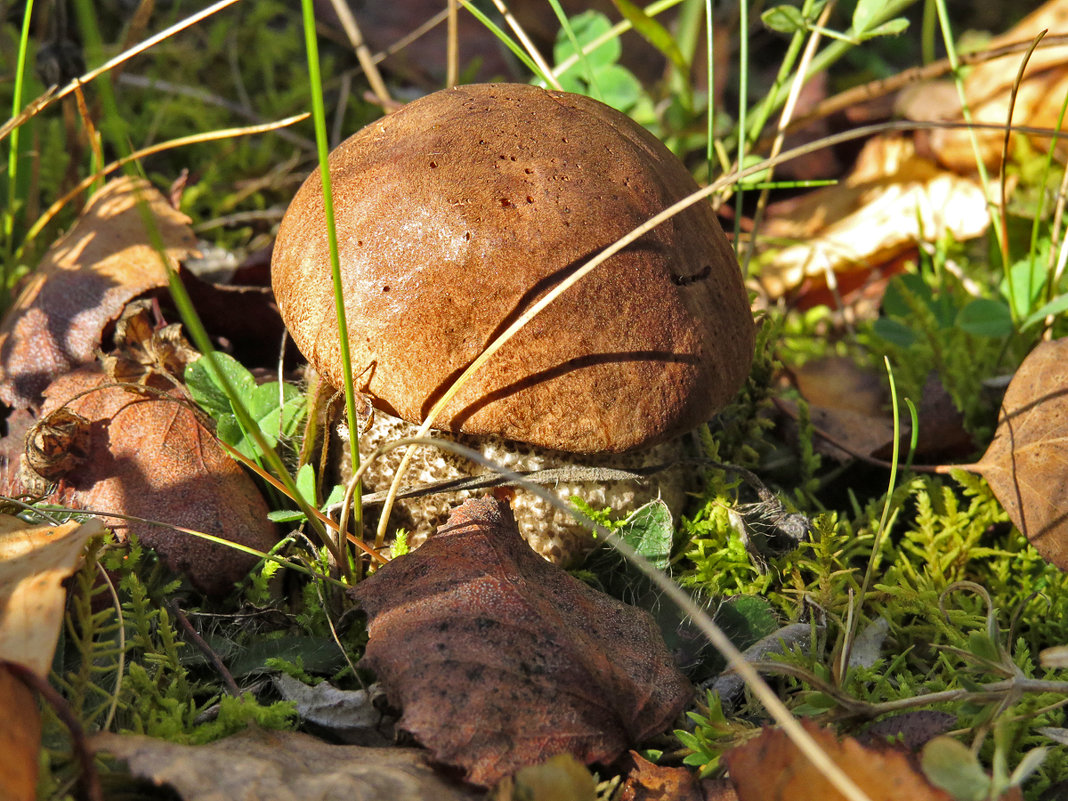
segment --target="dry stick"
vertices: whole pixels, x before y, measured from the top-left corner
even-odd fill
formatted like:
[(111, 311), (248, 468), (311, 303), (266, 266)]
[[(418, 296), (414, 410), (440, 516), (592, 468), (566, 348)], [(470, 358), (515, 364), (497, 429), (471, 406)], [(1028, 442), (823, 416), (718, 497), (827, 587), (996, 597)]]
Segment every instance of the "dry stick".
[(562, 87), (557, 80), (552, 70), (540, 52), (534, 45), (518, 21), (507, 7), (502, 0), (492, 0), (493, 4), (501, 14), (526, 51), (528, 55), (545, 77), (553, 89), (562, 91)]
[(232, 675), (218, 655), (196, 630), (178, 605), (177, 600), (171, 599), (166, 603), (173, 617), (181, 628), (221, 676), (228, 693), (233, 697), (238, 699), (241, 695), (241, 691)]
[(193, 25), (238, 1), (239, 0), (218, 0), (220, 1), (186, 18), (138, 44), (73, 80), (62, 88), (54, 86), (30, 103), (23, 112), (8, 120), (0, 129), (0, 142), (13, 130), (56, 101), (72, 93), (80, 86), (93, 80), (100, 75), (116, 67), (173, 35)]
[(372, 89), (380, 103), (385, 107), (391, 103), (392, 99), (379, 71), (352, 12), (345, 0), (330, 0), (345, 33), (356, 53), (357, 58), (367, 77)]
[[(797, 119), (787, 127), (786, 133), (791, 133), (812, 123), (854, 106), (892, 93), (910, 84), (941, 77), (953, 70), (947, 58), (931, 64), (910, 69), (889, 78), (877, 80), (839, 93), (818, 104), (811, 112)], [(963, 66), (978, 64), (1026, 51), (1033, 46), (1033, 39), (1009, 44), (991, 50), (959, 55), (959, 64)], [(1068, 44), (1068, 34), (1059, 34), (1045, 37), (1042, 48)]]
[(361, 460), (361, 466), (350, 482), (350, 487), (358, 484), (365, 469), (379, 456), (391, 449), (409, 445), (409, 454), (414, 447), (429, 444), (458, 454), (470, 460), (489, 468), (555, 507), (566, 511), (617, 550), (692, 619), (712, 644), (725, 658), (729, 668), (738, 674), (803, 755), (811, 761), (836, 789), (850, 801), (871, 801), (868, 795), (826, 754), (763, 679), (700, 605), (696, 602), (666, 574), (654, 567), (651, 562), (614, 533), (572, 508), (541, 486), (526, 481), (523, 477), (496, 464), (478, 452), (453, 442), (442, 440), (429, 440), (422, 435), (389, 442), (375, 450), (367, 459)]
[(446, 76), (446, 88), (450, 88), (456, 85), (458, 81), (459, 67), (458, 22), (458, 0), (448, 0), (447, 9), (447, 29)]

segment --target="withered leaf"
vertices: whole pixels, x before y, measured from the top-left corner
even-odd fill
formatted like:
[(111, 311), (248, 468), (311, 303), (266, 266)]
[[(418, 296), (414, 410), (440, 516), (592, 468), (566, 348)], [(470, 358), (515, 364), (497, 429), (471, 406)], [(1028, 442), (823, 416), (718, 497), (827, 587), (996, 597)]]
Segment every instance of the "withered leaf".
[(0, 324), (0, 399), (14, 407), (37, 406), (40, 395), (51, 379), (73, 367), (93, 360), (105, 326), (118, 316), (127, 302), (146, 291), (167, 286), (167, 274), (146, 233), (137, 205), (138, 196), (143, 197), (155, 219), (169, 259), (174, 262), (195, 250), (195, 239), (186, 216), (170, 207), (165, 198), (145, 181), (121, 178), (110, 182), (89, 200), (82, 215), (70, 230), (53, 245), (26, 282), (16, 302)]
[(391, 702), (404, 710), (399, 726), (415, 735), (441, 762), (462, 767), (474, 784), (490, 785), (523, 766), (568, 751), (586, 763), (611, 761), (629, 746), (668, 728), (691, 696), (693, 688), (675, 666), (650, 615), (601, 594), (536, 555), (520, 538), (508, 504), (489, 498), (465, 501), (421, 548), (386, 565), (353, 591), (369, 614), (369, 640), (363, 664), (376, 672)]
[(453, 801), (482, 797), (439, 778), (427, 764), (424, 752), (413, 749), (332, 745), (302, 733), (252, 729), (208, 745), (182, 745), (139, 735), (98, 734), (92, 738), (91, 746), (127, 762), (131, 772), (161, 785), (171, 785), (185, 801), (337, 801), (422, 801), (426, 799)]
[(886, 136), (867, 142), (852, 172), (841, 184), (812, 191), (790, 207), (789, 214), (769, 218), (762, 232), (765, 243), (790, 243), (770, 245), (758, 256), (760, 280), (772, 297), (780, 297), (807, 278), (822, 279), (850, 271), (868, 269), (884, 264), (921, 241), (935, 241), (949, 232), (959, 241), (980, 236), (989, 222), (984, 194), (974, 181), (941, 168), (931, 160), (917, 155), (910, 139)]
[(199, 531), (263, 551), (276, 543), (276, 532), (267, 519), (268, 508), (253, 483), (238, 464), (232, 460), (200, 422), (188, 402), (173, 385), (159, 379), (138, 393), (113, 385), (97, 366), (89, 365), (56, 379), (45, 391), (44, 414), (63, 408), (89, 421), (90, 433), (86, 459), (60, 479), (53, 501), (85, 509), (133, 516), (161, 522), (162, 526), (106, 517), (102, 519), (121, 536), (134, 531), (142, 542), (156, 549), (172, 569), (188, 574), (195, 585), (209, 594), (224, 594), (245, 575), (255, 560), (251, 555), (167, 527), (176, 526)]
[(21, 664), (43, 678), (48, 675), (65, 609), (66, 591), (61, 582), (76, 570), (87, 540), (104, 530), (95, 518), (85, 523), (69, 522), (59, 526), (45, 525), (30, 525), (9, 515), (0, 515), (0, 657)]
[(628, 755), (629, 769), (620, 793), (620, 801), (706, 801), (706, 795), (694, 770), (681, 767), (672, 767), (656, 765), (632, 750)]
[(5, 801), (36, 801), (37, 790), (41, 729), (41, 722), (36, 697), (30, 688), (14, 676), (7, 665), (0, 665), (0, 708), (4, 709), (5, 723), (0, 728), (0, 752), (4, 755), (0, 762), (0, 797)]
[[(726, 753), (725, 758), (739, 801), (841, 801), (843, 797), (814, 765), (804, 756), (780, 729), (767, 729), (751, 741)], [(912, 764), (908, 754), (899, 750), (866, 748), (851, 738), (839, 740), (832, 731), (804, 722), (805, 727), (821, 748), (873, 801), (953, 801), (946, 792), (932, 786)]]
[(1017, 528), (1025, 535), (1045, 559), (1064, 570), (1068, 570), (1068, 338), (1042, 343), (1029, 354), (1016, 372), (1005, 394), (994, 439), (978, 463), (968, 467), (981, 473)]
[[(1038, 47), (1031, 55), (1022, 81), (1017, 84), (1017, 76), (1025, 54), (1019, 52), (975, 65), (964, 78), (963, 89), (970, 111), (970, 119), (975, 122), (1003, 126), (1008, 122), (1010, 105), (1013, 109), (1013, 124), (1039, 128), (1056, 129), (1062, 101), (1068, 86), (1068, 57), (1063, 46)], [(978, 145), (979, 156), (988, 169), (996, 169), (1000, 163), (1004, 144), (1004, 131), (955, 127), (936, 129), (925, 133), (930, 149), (940, 162), (959, 172), (970, 172), (976, 170), (976, 151), (973, 142)], [(986, 48), (992, 51), (1010, 44), (1030, 41), (1042, 32), (1059, 33), (1064, 31), (1068, 22), (1068, 4), (1061, 0), (1048, 0), (1009, 30), (986, 43)], [(960, 99), (956, 96), (943, 109), (941, 118), (961, 120)], [(1032, 137), (1036, 148), (1044, 150), (1049, 146), (1049, 139)], [(1009, 153), (1013, 152), (1018, 136), (1009, 140)]]

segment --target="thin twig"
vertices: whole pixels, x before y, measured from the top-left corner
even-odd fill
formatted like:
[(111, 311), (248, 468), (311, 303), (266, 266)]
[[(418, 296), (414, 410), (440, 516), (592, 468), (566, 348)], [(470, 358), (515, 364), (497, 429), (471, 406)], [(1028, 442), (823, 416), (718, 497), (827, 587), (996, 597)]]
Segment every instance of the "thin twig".
[(367, 46), (354, 16), (346, 0), (331, 0), (332, 6), (350, 43), (354, 49), (358, 60), (366, 75), (373, 91), (381, 104), (385, 107), (392, 102), (388, 89), (378, 69), (372, 54)]
[(232, 675), (216, 652), (207, 643), (196, 630), (178, 605), (176, 600), (170, 599), (167, 605), (178, 624), (192, 642), (208, 660), (215, 669), (219, 673), (228, 692), (231, 696), (236, 698), (241, 696), (241, 692)]

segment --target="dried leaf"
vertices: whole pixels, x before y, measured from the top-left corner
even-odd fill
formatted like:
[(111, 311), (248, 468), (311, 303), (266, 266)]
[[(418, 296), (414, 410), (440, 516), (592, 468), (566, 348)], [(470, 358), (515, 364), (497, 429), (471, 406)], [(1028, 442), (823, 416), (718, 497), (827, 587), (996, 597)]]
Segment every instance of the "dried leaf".
[(181, 745), (138, 735), (99, 734), (92, 738), (91, 746), (125, 761), (133, 773), (159, 785), (171, 785), (185, 801), (337, 801), (422, 801), (426, 799), (457, 801), (479, 797), (437, 776), (426, 763), (424, 752), (413, 749), (331, 745), (302, 733), (252, 729), (208, 745), (195, 746)]
[(79, 508), (139, 517), (162, 522), (161, 526), (105, 517), (103, 521), (121, 536), (133, 531), (143, 543), (156, 549), (173, 570), (187, 573), (195, 585), (209, 594), (224, 594), (247, 573), (256, 558), (232, 548), (212, 543), (166, 526), (177, 526), (199, 531), (263, 551), (277, 542), (276, 532), (267, 519), (268, 508), (253, 483), (198, 420), (187, 399), (167, 382), (159, 381), (140, 394), (113, 385), (96, 366), (87, 366), (57, 379), (46, 390), (43, 411), (47, 415), (62, 407), (89, 421), (90, 433), (86, 459), (61, 480), (52, 500)]
[(168, 257), (173, 263), (195, 250), (195, 239), (186, 216), (175, 210), (146, 181), (122, 178), (111, 181), (90, 199), (77, 223), (49, 249), (48, 253), (28, 279), (18, 299), (0, 324), (0, 399), (15, 407), (36, 406), (45, 387), (53, 378), (78, 365), (92, 361), (106, 324), (118, 317), (127, 302), (146, 291), (168, 285), (166, 272), (148, 237), (137, 206), (138, 195), (144, 198), (157, 224)]
[[(725, 759), (740, 801), (840, 801), (844, 798), (798, 749), (780, 729), (766, 729), (762, 734), (744, 745), (727, 752)], [(850, 737), (839, 741), (834, 733), (805, 721), (804, 726), (826, 754), (874, 801), (953, 801), (947, 793), (930, 785), (912, 764), (908, 755), (899, 750), (866, 748)]]
[(341, 690), (324, 681), (312, 687), (286, 674), (279, 674), (273, 678), (273, 682), (285, 700), (292, 701), (303, 724), (311, 724), (329, 732), (333, 737), (347, 744), (364, 745), (389, 745), (389, 739), (378, 729), (383, 728), (383, 715), (375, 705), (375, 701), (383, 695), (379, 685), (373, 685), (366, 690)]
[(936, 241), (948, 232), (959, 242), (982, 234), (988, 223), (985, 197), (976, 182), (943, 169), (930, 160), (917, 155), (910, 139), (889, 136), (872, 139), (866, 144), (852, 173), (840, 184), (811, 192), (791, 207), (789, 214), (768, 219), (762, 233), (765, 242), (792, 242), (784, 247), (768, 247), (758, 258), (760, 280), (771, 297), (780, 297), (807, 278), (822, 280), (848, 271), (870, 269), (890, 261), (920, 241)]
[(57, 526), (43, 525), (31, 526), (14, 517), (0, 514), (0, 657), (22, 664), (43, 678), (48, 676), (64, 611), (66, 591), (61, 582), (74, 572), (88, 539), (102, 532), (103, 526), (95, 519), (84, 523), (70, 522)]
[(41, 729), (40, 715), (34, 693), (22, 682), (12, 674), (6, 665), (0, 665), (0, 707), (3, 711), (5, 722), (0, 728), (0, 753), (3, 757), (0, 761), (0, 800), (5, 801), (34, 801), (37, 797), (37, 787)]
[(620, 801), (704, 801), (705, 795), (694, 771), (686, 768), (659, 766), (645, 759), (633, 750), (628, 756), (631, 764), (620, 794)]
[[(99, 521), (70, 522), (57, 526), (34, 526), (7, 515), (0, 515), (0, 659), (20, 664), (43, 678), (48, 676), (64, 613), (66, 593), (62, 583), (77, 567), (87, 540), (103, 530)], [(4, 801), (31, 801), (36, 798), (38, 755), (40, 747), (41, 724), (35, 695), (4, 665), (0, 665), (0, 706), (5, 722), (0, 727), (0, 795)]]
[(490, 785), (524, 765), (538, 763), (555, 754), (569, 752), (586, 763), (611, 761), (627, 747), (667, 728), (688, 701), (693, 689), (675, 666), (650, 615), (597, 592), (537, 556), (520, 538), (508, 506), (490, 498), (466, 501), (417, 551), (388, 564), (354, 590), (369, 615), (369, 640), (363, 665), (376, 671), (391, 701), (404, 710), (400, 725), (429, 747), (439, 761), (463, 767), (473, 783)]
[[(1055, 129), (1064, 96), (1068, 88), (1068, 56), (1063, 46), (1036, 49), (1028, 61), (1026, 73), (1018, 88), (1013, 113), (1014, 124)], [(1004, 125), (1008, 120), (1011, 93), (1025, 53), (1017, 52), (1004, 57), (979, 64), (971, 69), (964, 80), (964, 92), (974, 122)], [(991, 50), (1010, 44), (1034, 39), (1040, 32), (1064, 32), (1068, 26), (1068, 1), (1050, 0), (1003, 34), (992, 39), (986, 46)], [(941, 163), (961, 173), (975, 171), (976, 157), (972, 144), (973, 131), (963, 128), (933, 130), (926, 135), (930, 149)], [(974, 135), (978, 143), (980, 158), (989, 169), (996, 169), (1001, 160), (1004, 138), (1003, 131), (975, 129)], [(961, 119), (959, 97), (953, 97), (953, 103), (943, 112), (942, 119)], [(1048, 140), (1038, 139), (1034, 144), (1041, 148), (1048, 147)]]
[(1005, 394), (994, 438), (979, 462), (969, 468), (982, 474), (1015, 525), (1047, 560), (1064, 570), (1068, 570), (1068, 338), (1042, 343), (1031, 352), (1018, 369)]

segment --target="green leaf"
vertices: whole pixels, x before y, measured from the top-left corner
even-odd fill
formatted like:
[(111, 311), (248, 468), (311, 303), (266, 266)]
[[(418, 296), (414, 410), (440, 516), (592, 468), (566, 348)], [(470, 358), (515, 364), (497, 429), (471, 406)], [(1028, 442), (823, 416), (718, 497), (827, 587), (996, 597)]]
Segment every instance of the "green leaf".
[(899, 35), (909, 28), (909, 21), (902, 17), (890, 20), (867, 31), (860, 35), (860, 40), (864, 41), (881, 36), (886, 36)]
[(885, 0), (858, 0), (852, 18), (852, 26), (853, 32), (858, 34), (867, 32), (870, 26), (878, 16), (879, 12), (885, 8)]
[(316, 478), (314, 470), (310, 464), (305, 464), (299, 469), (295, 478), (295, 484), (296, 488), (306, 502), (310, 505), (314, 505), (316, 500)]
[(892, 344), (905, 348), (909, 347), (916, 342), (916, 336), (913, 331), (897, 320), (884, 317), (875, 320), (872, 326), (873, 333)]
[(629, 0), (612, 0), (625, 19), (630, 22), (635, 31), (645, 39), (670, 61), (682, 74), (689, 74), (690, 66), (672, 35), (665, 27), (639, 7)]
[(208, 359), (212, 360), (216, 368), (222, 372), (241, 401), (247, 403), (256, 383), (251, 373), (234, 358), (226, 354), (216, 352), (202, 357), (186, 366), (185, 381), (193, 400), (218, 421), (223, 415), (232, 414), (232, 404), (225, 392), (222, 384), (217, 381), (214, 371), (210, 369)]
[(1011, 335), (1014, 329), (1011, 312), (1007, 304), (1001, 301), (984, 298), (979, 298), (973, 300), (964, 306), (957, 315), (955, 322), (956, 327), (970, 334), (978, 336), (999, 338)]
[(739, 595), (722, 602), (716, 611), (715, 620), (733, 644), (742, 651), (765, 637), (778, 630), (780, 625), (773, 607), (767, 599), (757, 595)]
[(766, 27), (776, 32), (788, 34), (803, 33), (808, 30), (808, 24), (800, 10), (794, 6), (782, 5), (767, 10), (760, 16)]
[(977, 758), (968, 747), (951, 737), (941, 736), (932, 739), (924, 746), (921, 756), (921, 766), (929, 781), (936, 786), (945, 790), (958, 801), (983, 801), (987, 798), (990, 787), (990, 779), (983, 770)]
[[(610, 20), (603, 14), (590, 10), (577, 15), (570, 19), (571, 28), (580, 47), (584, 47), (588, 43), (608, 32), (612, 26)], [(608, 40), (585, 56), (586, 61), (593, 69), (618, 62), (622, 49), (617, 36)], [(554, 64), (559, 64), (576, 54), (576, 50), (567, 34), (563, 30), (558, 34), (553, 51)]]
[(622, 539), (661, 570), (666, 570), (669, 566), (675, 530), (670, 510), (661, 499), (646, 504), (633, 512), (622, 524), (616, 533)]
[(1019, 786), (1042, 765), (1049, 751), (1048, 747), (1036, 747), (1026, 753), (1012, 773), (1009, 780), (1010, 786)]
[(1062, 313), (1068, 309), (1068, 293), (1053, 299), (1034, 312), (1024, 320), (1020, 327), (1021, 331), (1025, 330), (1033, 325), (1042, 321), (1048, 316), (1054, 316)]
[(1039, 299), (1045, 287), (1046, 277), (1046, 270), (1044, 266), (1030, 257), (1025, 257), (1012, 265), (1006, 277), (1002, 280), (1000, 289), (1002, 296), (1014, 306), (1017, 320), (1029, 317), (1032, 309)]
[(602, 94), (602, 101), (616, 109), (625, 112), (632, 108), (641, 96), (643, 88), (639, 80), (627, 69), (619, 65), (610, 65), (597, 70), (595, 75), (598, 87)]

